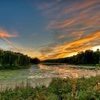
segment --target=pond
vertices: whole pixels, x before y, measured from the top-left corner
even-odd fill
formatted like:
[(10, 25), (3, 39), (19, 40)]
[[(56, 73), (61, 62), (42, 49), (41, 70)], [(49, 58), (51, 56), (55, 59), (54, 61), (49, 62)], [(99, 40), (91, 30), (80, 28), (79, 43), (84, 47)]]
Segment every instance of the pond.
[(94, 76), (98, 74), (100, 74), (100, 69), (98, 72), (94, 70), (80, 69), (75, 68), (79, 66), (71, 65), (48, 65), (50, 66), (40, 64), (38, 65), (32, 65), (29, 69), (13, 70), (1, 70), (0, 73), (0, 90), (5, 90), (7, 88), (14, 88), (19, 85), (21, 86), (22, 85), (24, 86), (25, 85), (29, 82), (32, 87), (34, 87), (44, 85), (47, 87), (48, 87), (48, 86), (52, 80), (52, 79), (56, 77), (65, 78), (69, 77), (70, 78), (74, 78), (87, 77)]

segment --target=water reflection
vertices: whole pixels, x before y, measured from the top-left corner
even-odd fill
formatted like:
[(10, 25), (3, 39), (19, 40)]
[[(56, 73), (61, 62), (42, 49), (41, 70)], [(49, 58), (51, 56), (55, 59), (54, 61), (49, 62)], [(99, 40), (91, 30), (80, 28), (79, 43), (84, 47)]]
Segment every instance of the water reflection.
[[(0, 71), (0, 90), (5, 89), (7, 87), (9, 88), (13, 88), (17, 85), (21, 84), (23, 82), (25, 86), (27, 82), (29, 82), (31, 86), (36, 87), (34, 86), (39, 86), (43, 85), (48, 86), (52, 80), (52, 78), (58, 77), (65, 78), (69, 77), (70, 78), (76, 78), (80, 77), (79, 78), (84, 76), (85, 77), (95, 76), (96, 74), (97, 73), (93, 70), (79, 69), (71, 68), (72, 65), (49, 65), (51, 66), (44, 65), (38, 64), (40, 65), (34, 65), (30, 67), (32, 68), (21, 70), (14, 70), (4, 71)], [(98, 74), (100, 74), (100, 70), (99, 69)]]

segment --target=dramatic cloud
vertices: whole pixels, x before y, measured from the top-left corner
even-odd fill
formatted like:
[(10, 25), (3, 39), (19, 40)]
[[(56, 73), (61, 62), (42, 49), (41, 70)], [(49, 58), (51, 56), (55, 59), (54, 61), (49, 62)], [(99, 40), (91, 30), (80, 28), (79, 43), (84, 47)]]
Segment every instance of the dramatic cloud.
[(69, 43), (66, 44), (53, 47), (48, 46), (48, 48), (44, 49), (43, 49), (40, 51), (44, 54), (42, 55), (46, 55), (45, 58), (47, 59), (52, 58), (53, 59), (57, 58), (64, 57), (74, 54), (78, 53), (76, 52), (81, 52), (83, 50), (89, 49), (93, 47), (94, 45), (90, 43), (94, 42), (94, 40), (96, 40), (100, 39), (100, 31), (95, 31), (97, 32), (94, 32), (88, 35), (83, 38), (79, 39), (75, 41), (73, 41)]
[(0, 29), (0, 38), (4, 40), (6, 42), (12, 47), (13, 47), (14, 50), (19, 51), (19, 50), (13, 43), (6, 39), (7, 38), (16, 37), (18, 35), (16, 34), (11, 34), (6, 31), (2, 29)]
[(42, 2), (40, 6), (39, 4), (39, 9), (41, 10), (43, 14), (48, 20), (48, 24), (46, 27), (47, 30), (52, 32), (51, 34), (55, 35), (54, 36), (54, 44), (51, 44), (41, 49), (41, 52), (44, 57), (45, 55), (45, 58), (43, 59), (56, 58), (65, 57), (71, 55), (71, 54), (75, 54), (83, 50), (90, 49), (96, 46), (100, 45), (100, 17), (99, 19), (100, 13), (100, 0), (81, 0), (71, 1), (63, 0), (65, 1), (59, 0), (52, 1), (50, 2)]

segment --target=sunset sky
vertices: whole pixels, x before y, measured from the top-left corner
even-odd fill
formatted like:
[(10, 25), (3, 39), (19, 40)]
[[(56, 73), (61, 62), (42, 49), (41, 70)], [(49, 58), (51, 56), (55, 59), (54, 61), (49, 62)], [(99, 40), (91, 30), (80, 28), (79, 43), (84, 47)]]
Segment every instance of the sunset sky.
[(31, 57), (37, 57), (41, 59), (52, 59), (70, 56), (75, 54), (84, 50), (91, 49), (93, 50), (100, 49), (100, 0), (0, 0), (0, 49), (7, 50), (11, 50), (15, 52), (20, 52), (24, 54), (26, 54)]

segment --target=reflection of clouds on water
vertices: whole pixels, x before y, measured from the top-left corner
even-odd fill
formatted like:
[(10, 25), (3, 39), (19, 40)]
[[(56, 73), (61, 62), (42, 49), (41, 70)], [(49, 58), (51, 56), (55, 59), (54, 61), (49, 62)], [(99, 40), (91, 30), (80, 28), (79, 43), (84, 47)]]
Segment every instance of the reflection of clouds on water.
[[(34, 65), (32, 66), (30, 67), (32, 68), (21, 70), (5, 71), (0, 71), (0, 89), (3, 88), (7, 87), (11, 87), (13, 88), (17, 85), (22, 83), (23, 81), (26, 85), (27, 81), (31, 83), (29, 84), (34, 87), (36, 86), (43, 85), (48, 86), (52, 80), (52, 78), (58, 77), (63, 78), (68, 78), (66, 77), (73, 78), (87, 77), (87, 78), (91, 76), (95, 76), (96, 74), (97, 73), (93, 70), (80, 69), (76, 69), (77, 66), (71, 65), (49, 65), (51, 66), (43, 65)], [(100, 74), (100, 69), (98, 72), (99, 76)], [(73, 68), (74, 67), (76, 68)]]
[(27, 77), (30, 79), (36, 78), (34, 79), (39, 78), (55, 78), (56, 77), (65, 78), (69, 77), (70, 78), (78, 78), (78, 74), (75, 72), (70, 72), (72, 71), (68, 69), (64, 69), (66, 68), (59, 66), (58, 68), (57, 65), (53, 66), (41, 65), (42, 64), (36, 66), (40, 69), (36, 70), (37, 69), (34, 70), (35, 67), (33, 65), (33, 69), (32, 66), (30, 72), (31, 72), (29, 76)]
[(40, 65), (38, 65), (40, 69), (44, 69), (47, 70), (52, 69), (48, 66), (39, 64)]
[(74, 72), (71, 72), (71, 70), (62, 68), (61, 67), (59, 68), (60, 67), (55, 67), (55, 69), (53, 73), (58, 73), (60, 75), (57, 77), (65, 78), (69, 77), (70, 78), (78, 78), (78, 74)]
[[(72, 65), (48, 65), (50, 66), (44, 65), (37, 65), (39, 69), (36, 71), (37, 70), (31, 71), (34, 73), (30, 73), (32, 74), (27, 78), (32, 78), (30, 79), (35, 78), (52, 78), (56, 77), (65, 78), (69, 77), (70, 78), (76, 78), (87, 77), (94, 76), (97, 74), (93, 71), (95, 70), (80, 69), (78, 67), (80, 66)], [(82, 66), (81, 66), (79, 67), (84, 67)], [(34, 70), (34, 65), (33, 68)]]

